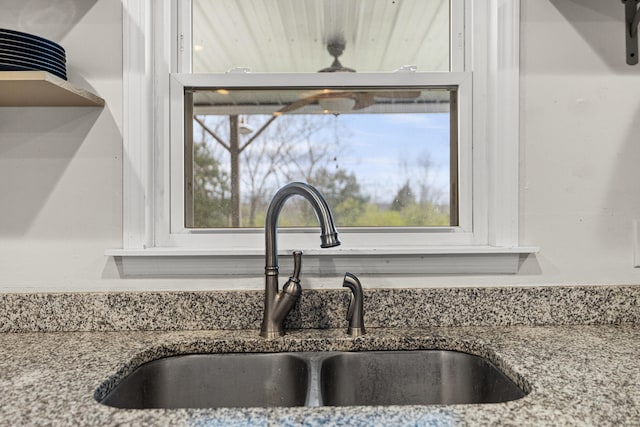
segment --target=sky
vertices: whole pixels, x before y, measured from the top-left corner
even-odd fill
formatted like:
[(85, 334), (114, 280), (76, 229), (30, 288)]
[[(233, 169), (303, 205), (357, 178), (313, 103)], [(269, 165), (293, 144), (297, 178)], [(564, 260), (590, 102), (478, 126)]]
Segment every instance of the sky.
[[(335, 142), (334, 133), (338, 132), (340, 142), (338, 150), (333, 154), (335, 158), (332, 166), (354, 173), (362, 191), (369, 196), (372, 202), (389, 203), (408, 180), (415, 184), (421, 181), (440, 191), (442, 203), (449, 203), (449, 193), (450, 117), (448, 113), (405, 113), (362, 114), (318, 115), (307, 115), (310, 119), (321, 118), (324, 127), (331, 120), (335, 120), (334, 125), (311, 137), (311, 142), (320, 144), (325, 143), (330, 145)], [(212, 140), (212, 147), (217, 149), (224, 165), (229, 156)], [(425, 157), (429, 159), (432, 166), (427, 176), (423, 166)], [(217, 121), (223, 120), (222, 132), (228, 129), (227, 116), (218, 116)], [(254, 125), (259, 126), (271, 116), (260, 116)], [(221, 134), (225, 140), (229, 136)], [(412, 190), (417, 191), (417, 184)]]
[(335, 118), (349, 131), (343, 145), (344, 153), (338, 160), (337, 165), (355, 173), (362, 189), (377, 201), (389, 200), (389, 194), (394, 195), (404, 184), (407, 180), (418, 180), (424, 176), (424, 168), (420, 166), (420, 160), (427, 155), (434, 166), (428, 179), (435, 186), (442, 190), (444, 197), (448, 199), (449, 177), (449, 114), (368, 114), (340, 115)]

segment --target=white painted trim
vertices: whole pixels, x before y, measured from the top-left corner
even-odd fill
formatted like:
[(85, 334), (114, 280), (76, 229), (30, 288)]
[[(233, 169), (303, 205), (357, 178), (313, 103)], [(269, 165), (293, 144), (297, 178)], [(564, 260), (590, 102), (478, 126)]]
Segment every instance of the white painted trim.
[[(459, 81), (458, 88), (458, 157), (458, 219), (460, 231), (466, 232), (470, 236), (472, 243), (479, 243), (477, 237), (478, 233), (483, 233), (480, 229), (483, 225), (474, 223), (474, 213), (476, 209), (474, 198), (473, 173), (474, 173), (473, 124), (471, 119), (473, 116), (473, 87), (472, 78), (464, 78)], [(472, 76), (472, 73), (464, 73), (465, 76)], [(470, 120), (460, 120), (461, 117), (466, 117)]]
[[(357, 257), (343, 256), (338, 258), (330, 257), (305, 258), (304, 275), (308, 277), (336, 275), (343, 275), (346, 271), (361, 275), (444, 274), (517, 274), (520, 261), (520, 254), (500, 254), (496, 255), (474, 254), (449, 254), (440, 256), (407, 256), (400, 258), (381, 258), (365, 260)], [(117, 261), (123, 277), (202, 276), (237, 276), (259, 277), (264, 271), (264, 261), (262, 256), (243, 256), (228, 258), (218, 256), (210, 257), (174, 257), (169, 264), (165, 257), (133, 257), (123, 258)], [(291, 271), (293, 267), (283, 260), (281, 267), (283, 271)], [(256, 281), (262, 286), (262, 281)]]
[(465, 71), (465, 47), (466, 43), (465, 32), (466, 13), (469, 7), (466, 7), (464, 0), (450, 1), (451, 30), (450, 41), (450, 72), (458, 72)]
[(169, 233), (170, 209), (170, 171), (172, 159), (170, 154), (170, 136), (173, 126), (170, 120), (170, 75), (177, 72), (178, 42), (177, 38), (171, 36), (177, 33), (177, 20), (178, 0), (154, 1), (155, 24), (154, 31), (154, 59), (155, 68), (153, 105), (154, 103), (154, 163), (155, 171), (154, 186), (152, 195), (154, 202), (155, 214), (153, 218), (154, 240), (154, 246), (159, 247), (167, 244)]
[[(500, 250), (490, 247), (475, 247), (459, 248), (453, 253), (449, 247), (423, 251), (408, 251), (400, 249), (393, 251), (353, 251), (319, 250), (304, 252), (304, 275), (309, 277), (341, 275), (348, 271), (356, 274), (373, 275), (433, 274), (513, 274), (517, 273), (521, 258), (538, 250), (534, 248), (509, 248)], [(260, 251), (203, 251), (155, 249), (143, 251), (110, 251), (109, 255), (116, 257), (123, 276), (186, 276), (195, 275), (202, 276), (235, 275), (256, 277), (264, 274), (264, 253)], [(288, 251), (279, 251), (280, 268), (286, 272), (293, 268)]]
[[(452, 248), (448, 246), (435, 246), (427, 248), (406, 248), (402, 247), (378, 249), (369, 249), (351, 250), (338, 247), (325, 249), (314, 248), (304, 251), (305, 256), (336, 256), (340, 255), (363, 256), (393, 256), (416, 255), (477, 254), (529, 254), (539, 252), (539, 247), (512, 247), (498, 248), (491, 246), (463, 246)], [(220, 249), (194, 249), (172, 248), (151, 248), (149, 249), (134, 249), (130, 250), (120, 249), (112, 249), (105, 251), (108, 256), (131, 257), (139, 257), (208, 256), (236, 257), (241, 255), (254, 256), (265, 256), (262, 248), (248, 250)], [(286, 256), (290, 251), (279, 249), (279, 255)]]
[(192, 58), (193, 44), (191, 27), (192, 19), (192, 1), (179, 1), (176, 6), (177, 10), (177, 26), (178, 24), (177, 32), (179, 36), (179, 40), (177, 50), (177, 73), (192, 73)]
[(184, 190), (184, 137), (185, 133), (184, 112), (184, 86), (178, 80), (175, 74), (170, 77), (170, 117), (169, 121), (171, 124), (170, 137), (168, 142), (171, 162), (170, 165), (170, 177), (180, 177), (177, 179), (171, 179), (169, 186), (170, 220), (168, 226), (168, 233), (165, 237), (165, 242), (173, 242), (172, 236), (177, 233), (184, 233), (186, 230), (184, 226), (185, 222), (184, 214), (185, 210), (184, 205), (185, 201)]
[(495, 97), (492, 122), (493, 128), (488, 140), (490, 147), (490, 170), (492, 171), (490, 187), (491, 195), (489, 244), (496, 246), (509, 246), (518, 244), (519, 164), (519, 29), (520, 15), (519, 2), (511, 0), (496, 0), (496, 12), (492, 17), (497, 21), (492, 23), (496, 29), (496, 40), (491, 40), (491, 45), (499, 45), (501, 49), (496, 49), (494, 69), (491, 73), (490, 93)]
[[(184, 174), (183, 136), (184, 132), (184, 87), (218, 87), (233, 88), (268, 87), (272, 88), (283, 87), (319, 88), (330, 87), (406, 87), (458, 87), (458, 105), (460, 112), (468, 117), (472, 114), (471, 73), (365, 73), (358, 75), (347, 73), (323, 74), (175, 74), (171, 76), (171, 109), (170, 176), (181, 178)], [(473, 189), (471, 184), (472, 162), (471, 122), (460, 123), (458, 131), (460, 146), (460, 185), (459, 190), (460, 226), (445, 230), (441, 228), (419, 229), (362, 229), (350, 228), (340, 229), (343, 243), (353, 248), (371, 247), (400, 246), (464, 245), (476, 243), (474, 233), (472, 199)], [(163, 225), (162, 239), (164, 246), (205, 248), (210, 247), (230, 247), (251, 249), (263, 245), (262, 230), (197, 230), (184, 228), (184, 187), (181, 179), (170, 182), (170, 216), (169, 233), (165, 232), (167, 226)], [(289, 244), (293, 247), (309, 248), (317, 245), (316, 230), (311, 237), (309, 230), (289, 230), (290, 236), (281, 237), (280, 246)]]
[(428, 72), (384, 73), (370, 72), (372, 73), (220, 73), (174, 74), (175, 79), (181, 84), (186, 87), (242, 88), (255, 86), (260, 87), (305, 87), (316, 88), (333, 87), (410, 86), (440, 86), (445, 87), (456, 86), (469, 79), (469, 74), (464, 72)]
[[(429, 241), (418, 249), (431, 257), (440, 257), (441, 262), (407, 263), (400, 273), (453, 272), (460, 273), (517, 271), (517, 263), (510, 262), (516, 269), (488, 267), (491, 258), (500, 259), (503, 250), (518, 249), (518, 66), (519, 0), (487, 0), (487, 2), (465, 2), (465, 44), (464, 63), (465, 71), (473, 73), (473, 98), (461, 101), (473, 114), (472, 128), (461, 126), (460, 133), (473, 134), (473, 160), (461, 158), (460, 169), (473, 174), (473, 183), (460, 192), (473, 195), (473, 215), (461, 220), (461, 227), (442, 233), (424, 232)], [(177, 38), (170, 37), (185, 25), (185, 14), (178, 15), (178, 0), (123, 0), (124, 100), (124, 189), (123, 251), (121, 255), (109, 250), (108, 255), (121, 257), (124, 263), (141, 257), (127, 255), (148, 248), (156, 252), (164, 247), (211, 248), (201, 233), (171, 234), (170, 201), (171, 187), (169, 179), (172, 159), (169, 140), (171, 134), (180, 131), (180, 123), (172, 124), (170, 112), (169, 76), (180, 71), (187, 71), (184, 54), (180, 57)], [(253, 230), (248, 233), (237, 233), (238, 248), (250, 257), (263, 243), (260, 230)], [(283, 249), (290, 245), (315, 245), (314, 234), (300, 232), (298, 236), (282, 231), (280, 245)], [(463, 260), (479, 254), (459, 252), (470, 245), (474, 247), (491, 247), (496, 253), (487, 254), (486, 265), (474, 261), (468, 263)], [(382, 249), (401, 245), (404, 240), (393, 241), (386, 233), (371, 233), (370, 240), (376, 234)], [(386, 264), (360, 253), (360, 265), (371, 270)], [(340, 263), (348, 259), (345, 250), (318, 256)], [(412, 255), (412, 247), (404, 247), (401, 254), (388, 254), (391, 263)], [(210, 80), (211, 75), (187, 75), (182, 83)], [(227, 256), (200, 253), (192, 256), (201, 261), (210, 258), (230, 260)], [(366, 233), (343, 230), (343, 239), (357, 239)], [(376, 79), (364, 73), (343, 78), (362, 84), (362, 78)], [(234, 82), (245, 78), (242, 74), (226, 75), (227, 85)], [(160, 257), (171, 271), (169, 259), (175, 259), (179, 264), (182, 257), (174, 255)], [(344, 245), (347, 250), (361, 250), (368, 245), (352, 243)], [(444, 83), (457, 74), (430, 75)], [(432, 254), (429, 249), (443, 246), (442, 253)], [(413, 78), (410, 73), (402, 73), (402, 82)], [(229, 274), (221, 267), (215, 269), (216, 274)], [(457, 268), (447, 267), (449, 260)]]
[(152, 0), (123, 0), (123, 210), (123, 247), (127, 249), (153, 247), (153, 205), (152, 200), (153, 190), (153, 161), (151, 153), (153, 146), (153, 117), (152, 108), (153, 104), (149, 102), (153, 97), (152, 16)]
[(488, 244), (494, 246), (518, 246), (519, 158), (519, 1), (509, 0), (490, 0), (488, 8), (478, 7), (477, 3), (473, 5), (473, 73), (474, 95), (473, 104), (474, 184), (474, 230), (478, 230), (476, 243)]

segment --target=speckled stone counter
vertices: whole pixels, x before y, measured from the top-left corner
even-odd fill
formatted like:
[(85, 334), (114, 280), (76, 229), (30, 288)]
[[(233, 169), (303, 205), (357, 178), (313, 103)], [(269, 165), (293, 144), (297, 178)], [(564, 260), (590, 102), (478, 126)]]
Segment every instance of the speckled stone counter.
[[(341, 330), (311, 330), (295, 331), (282, 339), (268, 341), (257, 338), (257, 331), (96, 332), (0, 334), (0, 422), (4, 425), (252, 425), (490, 425), (640, 425), (640, 328), (632, 325), (619, 326), (475, 327), (417, 329), (372, 329), (368, 335), (354, 340), (346, 337)], [(356, 350), (383, 349), (418, 349), (441, 348), (468, 351), (489, 358), (518, 382), (524, 381), (530, 389), (530, 394), (519, 400), (500, 404), (424, 406), (217, 409), (207, 410), (126, 410), (107, 407), (96, 402), (95, 395), (105, 392), (104, 382), (114, 382), (143, 362), (167, 355), (200, 352)]]
[[(191, 425), (311, 425), (469, 425), (473, 426), (520, 425), (640, 425), (640, 361), (639, 286), (607, 287), (416, 290), (371, 290), (366, 301), (368, 334), (352, 340), (344, 332), (347, 294), (338, 290), (307, 292), (287, 323), (292, 330), (283, 338), (268, 341), (257, 337), (261, 309), (260, 292), (53, 294), (0, 295), (0, 301), (0, 343), (0, 425)], [(489, 359), (530, 394), (521, 399), (499, 404), (422, 406), (144, 410), (123, 410), (102, 405), (95, 401), (141, 363), (175, 354), (222, 352), (339, 351), (434, 349), (466, 351)]]
[[(384, 289), (364, 289), (364, 307), (366, 324), (370, 327), (495, 326), (640, 323), (640, 286), (547, 286), (549, 287)], [(262, 318), (264, 291), (199, 291), (195, 292), (129, 292), (0, 294), (0, 332), (166, 330), (259, 329)], [(302, 296), (285, 321), (287, 329), (314, 328), (323, 329), (344, 327), (350, 291), (343, 289), (303, 290)]]

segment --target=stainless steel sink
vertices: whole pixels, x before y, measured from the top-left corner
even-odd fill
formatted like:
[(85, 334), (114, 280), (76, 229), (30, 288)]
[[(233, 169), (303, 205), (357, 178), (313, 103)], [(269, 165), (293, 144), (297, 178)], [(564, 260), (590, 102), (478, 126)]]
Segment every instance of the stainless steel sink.
[(103, 404), (120, 408), (204, 408), (237, 407), (387, 405), (481, 403), (502, 402), (521, 398), (526, 394), (512, 381), (486, 360), (470, 354), (439, 350), (415, 351), (268, 353), (200, 354), (169, 357), (143, 364), (118, 384), (104, 397), (95, 397)]
[(112, 390), (101, 402), (106, 405), (122, 408), (203, 408), (238, 407), (304, 406), (308, 385), (308, 366), (305, 360), (296, 356), (292, 353), (237, 353), (235, 354), (197, 354), (169, 357), (153, 361), (140, 366)]
[(488, 403), (511, 401), (522, 397), (526, 394), (512, 381), (485, 359), (474, 355), (454, 351), (431, 350), (427, 351), (411, 351), (344, 353), (327, 358), (322, 362), (320, 380), (323, 404), (329, 406), (372, 405), (414, 405)]

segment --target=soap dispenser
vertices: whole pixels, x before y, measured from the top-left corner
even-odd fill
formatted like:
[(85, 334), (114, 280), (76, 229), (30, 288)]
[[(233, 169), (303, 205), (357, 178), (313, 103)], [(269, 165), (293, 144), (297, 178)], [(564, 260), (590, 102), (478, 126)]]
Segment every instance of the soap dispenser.
[(351, 291), (351, 297), (346, 319), (348, 322), (348, 327), (347, 332), (350, 336), (355, 337), (365, 334), (363, 300), (363, 292), (361, 284), (358, 278), (354, 275), (347, 272), (344, 277), (343, 287), (348, 287)]

